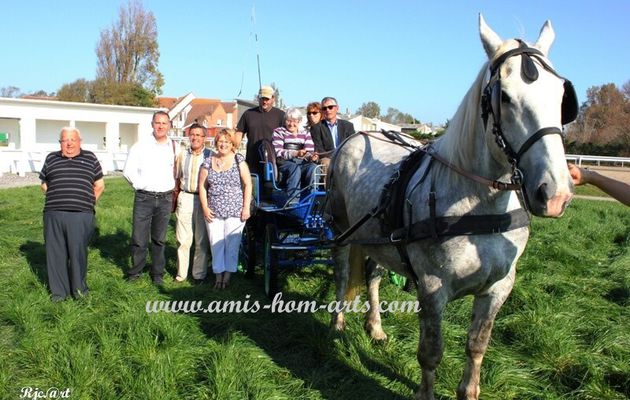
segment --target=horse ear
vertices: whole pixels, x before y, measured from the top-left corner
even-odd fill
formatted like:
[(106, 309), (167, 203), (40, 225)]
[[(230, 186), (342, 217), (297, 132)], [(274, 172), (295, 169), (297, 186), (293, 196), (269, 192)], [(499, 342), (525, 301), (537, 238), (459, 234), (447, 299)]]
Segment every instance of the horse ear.
[(549, 20), (547, 20), (541, 29), (538, 40), (534, 46), (541, 50), (545, 55), (548, 55), (551, 46), (555, 38), (555, 33)]
[(501, 45), (502, 45), (503, 41), (486, 23), (481, 13), (479, 15), (479, 27), (480, 37), (485, 51), (489, 59), (491, 59)]

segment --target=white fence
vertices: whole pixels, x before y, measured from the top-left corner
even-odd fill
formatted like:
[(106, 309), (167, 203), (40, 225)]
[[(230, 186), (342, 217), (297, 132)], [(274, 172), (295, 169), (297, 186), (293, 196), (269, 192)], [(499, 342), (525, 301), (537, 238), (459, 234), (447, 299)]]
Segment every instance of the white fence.
[(619, 166), (623, 167), (626, 165), (630, 165), (630, 158), (622, 157), (599, 156), (583, 155), (578, 155), (566, 154), (566, 159), (580, 166), (585, 163), (590, 165), (593, 164), (600, 166), (604, 164), (612, 166)]

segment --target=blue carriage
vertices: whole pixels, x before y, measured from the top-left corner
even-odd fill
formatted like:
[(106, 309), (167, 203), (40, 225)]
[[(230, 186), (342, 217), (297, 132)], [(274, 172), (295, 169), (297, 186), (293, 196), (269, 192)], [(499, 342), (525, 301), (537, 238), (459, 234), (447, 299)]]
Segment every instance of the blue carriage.
[(280, 185), (280, 178), (271, 144), (263, 143), (261, 150), (262, 176), (252, 172), (253, 193), (252, 216), (247, 222), (243, 236), (242, 256), (245, 266), (247, 275), (252, 276), (257, 265), (261, 262), (264, 273), (264, 289), (267, 296), (271, 298), (280, 290), (278, 271), (303, 267), (315, 264), (332, 264), (328, 251), (332, 246), (333, 233), (324, 219), (325, 185), (325, 173), (322, 165), (317, 165), (310, 184), (290, 197)]

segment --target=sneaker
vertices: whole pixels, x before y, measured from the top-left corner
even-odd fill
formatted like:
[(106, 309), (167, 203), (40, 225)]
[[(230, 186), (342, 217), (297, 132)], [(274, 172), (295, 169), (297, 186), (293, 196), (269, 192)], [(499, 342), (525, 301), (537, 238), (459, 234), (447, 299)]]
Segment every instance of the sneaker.
[(152, 278), (152, 281), (154, 285), (159, 286), (163, 285), (163, 280), (161, 276), (156, 276)]

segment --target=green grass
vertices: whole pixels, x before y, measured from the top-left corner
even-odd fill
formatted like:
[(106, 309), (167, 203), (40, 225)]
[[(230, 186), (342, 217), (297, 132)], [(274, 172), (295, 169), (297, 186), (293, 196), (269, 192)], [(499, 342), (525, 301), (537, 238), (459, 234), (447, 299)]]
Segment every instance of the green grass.
[[(146, 300), (244, 300), (247, 295), (265, 305), (260, 271), (252, 281), (237, 275), (228, 291), (218, 292), (208, 286), (174, 285), (168, 276), (164, 288), (153, 287), (147, 277), (129, 285), (122, 279), (129, 262), (132, 192), (121, 177), (106, 180), (106, 191), (97, 207), (98, 233), (90, 248), (88, 282), (91, 292), (85, 299), (52, 304), (47, 291), (41, 213), (44, 198), (37, 187), (0, 190), (0, 361), (0, 399), (18, 399), (22, 387), (72, 389), (70, 399), (411, 399), (421, 375), (415, 354), (418, 342), (418, 320), (413, 314), (384, 314), (383, 325), (390, 338), (385, 344), (373, 344), (363, 331), (361, 314), (348, 314), (348, 331), (342, 335), (329, 334), (329, 316), (325, 311), (312, 314), (233, 313), (213, 314), (191, 314), (145, 313)], [(482, 370), (481, 399), (625, 399), (630, 397), (630, 252), (630, 211), (620, 204), (576, 199), (560, 220), (534, 219), (530, 243), (520, 262), (515, 289), (499, 314)], [(449, 304), (444, 321), (445, 354), (437, 374), (436, 390), (438, 399), (452, 399), (464, 364), (464, 344), (470, 318), (470, 297)], [(283, 275), (284, 299), (327, 301), (334, 299), (331, 270), (318, 266)], [(384, 300), (413, 300), (413, 296), (386, 282), (381, 293)], [(170, 228), (167, 252), (169, 275), (175, 274), (175, 239)]]

